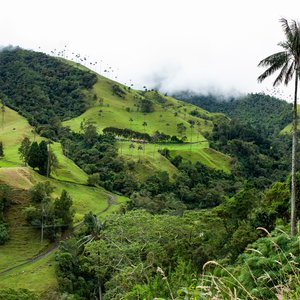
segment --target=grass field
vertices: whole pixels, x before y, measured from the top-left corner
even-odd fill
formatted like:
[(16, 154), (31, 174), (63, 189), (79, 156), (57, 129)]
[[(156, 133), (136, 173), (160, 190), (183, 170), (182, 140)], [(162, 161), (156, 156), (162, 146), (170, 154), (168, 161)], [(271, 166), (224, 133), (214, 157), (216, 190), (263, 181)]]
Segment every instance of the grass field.
[[(18, 150), (20, 146), (22, 139), (27, 136), (32, 141), (36, 141), (40, 142), (42, 138), (36, 134), (26, 119), (10, 108), (6, 107), (5, 111), (4, 128), (0, 130), (0, 139), (3, 143), (4, 149), (4, 158), (0, 160), (0, 167), (10, 167), (23, 166)], [(86, 183), (88, 178), (87, 174), (74, 163), (74, 162), (63, 155), (60, 143), (52, 143), (51, 148), (57, 157), (59, 166), (52, 175), (55, 178), (80, 183)]]
[(31, 263), (27, 265), (21, 266), (11, 271), (0, 276), (0, 288), (9, 288), (16, 289), (23, 288), (31, 290), (35, 292), (39, 295), (41, 299), (56, 299), (57, 292), (58, 286), (56, 279), (55, 272), (55, 255), (56, 254), (52, 253), (47, 256), (35, 262)]
[[(193, 163), (198, 161), (212, 168), (218, 169), (228, 173), (230, 173), (230, 166), (231, 158), (226, 155), (208, 147), (208, 142), (201, 142), (193, 144), (143, 144), (127, 142), (118, 142), (119, 151), (120, 155), (127, 157), (137, 162), (141, 159), (140, 167), (137, 168), (138, 173), (145, 174), (149, 174), (149, 172), (156, 170), (167, 171), (172, 175), (176, 173), (177, 169), (163, 156), (157, 150), (166, 148), (170, 150), (171, 156), (181, 155), (185, 160), (189, 160)], [(152, 168), (146, 172), (145, 160)], [(135, 148), (129, 148), (132, 143)], [(139, 147), (143, 147), (139, 151)], [(138, 169), (142, 167), (142, 171)]]

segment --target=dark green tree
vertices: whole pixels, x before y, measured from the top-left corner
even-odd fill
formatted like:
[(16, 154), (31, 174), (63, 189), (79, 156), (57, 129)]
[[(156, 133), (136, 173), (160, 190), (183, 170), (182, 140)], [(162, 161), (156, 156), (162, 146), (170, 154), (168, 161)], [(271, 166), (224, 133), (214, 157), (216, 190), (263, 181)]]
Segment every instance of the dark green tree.
[(50, 174), (50, 169), (48, 170), (49, 167), (48, 152), (47, 142), (45, 141), (41, 141), (39, 145), (38, 160), (38, 165), (39, 171), (41, 175), (45, 175)]
[(36, 203), (40, 203), (42, 202), (44, 198), (49, 197), (54, 190), (53, 186), (51, 185), (49, 181), (45, 181), (47, 182), (40, 182), (35, 185), (31, 188), (29, 190), (30, 197), (32, 202)]
[(258, 77), (258, 81), (261, 82), (277, 71), (280, 70), (279, 74), (274, 81), (273, 86), (276, 86), (282, 83), (286, 85), (294, 78), (295, 82), (294, 93), (293, 116), (292, 127), (292, 149), (291, 192), (291, 235), (295, 236), (296, 218), (296, 166), (297, 138), (297, 99), (298, 85), (300, 66), (300, 24), (294, 20), (290, 23), (284, 18), (280, 19), (286, 39), (285, 41), (278, 43), (284, 50), (271, 55), (260, 61), (259, 66), (267, 67), (267, 70)]
[(88, 124), (84, 129), (84, 140), (87, 145), (91, 145), (96, 142), (98, 134), (97, 135), (97, 130), (96, 126), (92, 124)]
[(21, 143), (21, 145), (18, 150), (18, 152), (20, 155), (21, 160), (24, 162), (25, 166), (27, 166), (28, 161), (29, 157), (29, 153), (31, 145), (31, 142), (29, 138), (25, 136)]
[(33, 142), (31, 145), (31, 146), (28, 153), (28, 165), (32, 167), (34, 169), (38, 167), (39, 167), (39, 146), (37, 142)]
[(72, 199), (66, 190), (63, 190), (60, 197), (55, 199), (54, 206), (54, 212), (56, 220), (60, 222), (61, 224), (61, 229), (64, 230), (70, 227), (73, 221), (74, 212), (72, 208), (73, 203)]
[(0, 141), (0, 158), (4, 157), (4, 154), (3, 143), (4, 142)]

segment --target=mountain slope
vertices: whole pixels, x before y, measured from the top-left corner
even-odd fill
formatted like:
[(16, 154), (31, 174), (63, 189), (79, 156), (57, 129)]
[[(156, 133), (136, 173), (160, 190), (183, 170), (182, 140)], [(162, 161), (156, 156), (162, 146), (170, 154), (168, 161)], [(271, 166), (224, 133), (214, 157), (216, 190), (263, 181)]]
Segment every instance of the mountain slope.
[(64, 63), (57, 59), (44, 54), (18, 48), (9, 48), (2, 49), (0, 56), (0, 97), (6, 104), (22, 113), (29, 121), (32, 125), (38, 125), (49, 124), (49, 121), (55, 119), (66, 119), (80, 114), (86, 110), (88, 97), (87, 96), (88, 90), (92, 87), (96, 80), (96, 76), (90, 72), (83, 71), (72, 67)]
[[(213, 126), (213, 122), (225, 117), (223, 114), (214, 113), (210, 113), (200, 108), (154, 91), (141, 91), (133, 90), (112, 81), (99, 75), (97, 82), (93, 87), (93, 91), (96, 96), (97, 100), (86, 112), (79, 116), (63, 122), (63, 125), (69, 127), (76, 132), (81, 132), (83, 122), (90, 122), (96, 125), (99, 132), (108, 127), (125, 128), (152, 136), (158, 131), (169, 136), (176, 136), (180, 139), (184, 137), (188, 143), (194, 143), (192, 150), (187, 150), (191, 148), (180, 144), (175, 145), (170, 143), (160, 144), (151, 143), (143, 146), (144, 151), (138, 151), (139, 144), (135, 143), (134, 151), (129, 150), (130, 142), (119, 140), (119, 154), (128, 158), (133, 157), (138, 160), (145, 158), (154, 165), (160, 164), (164, 168), (161, 164), (165, 165), (165, 169), (172, 169), (166, 165), (166, 162), (156, 161), (160, 154), (152, 155), (156, 148), (167, 148), (171, 149), (176, 148), (177, 154), (181, 155), (187, 158), (191, 156), (200, 161), (206, 165), (215, 168), (230, 172), (230, 158), (225, 155), (215, 155), (215, 152), (209, 151), (209, 144), (204, 135), (211, 131)], [(143, 112), (141, 106), (142, 100), (148, 100), (153, 104), (151, 112)], [(118, 86), (124, 93), (121, 98), (114, 91), (114, 86)], [(180, 123), (184, 129), (180, 131)]]
[(222, 112), (234, 119), (238, 119), (240, 122), (249, 124), (260, 131), (260, 132), (266, 136), (278, 135), (278, 134), (285, 126), (291, 122), (292, 114), (292, 108), (291, 104), (277, 98), (262, 94), (249, 94), (246, 96), (228, 99), (221, 99), (216, 96), (208, 95), (209, 96), (199, 95), (194, 95), (187, 92), (183, 92), (175, 95), (188, 102), (202, 107), (211, 112)]

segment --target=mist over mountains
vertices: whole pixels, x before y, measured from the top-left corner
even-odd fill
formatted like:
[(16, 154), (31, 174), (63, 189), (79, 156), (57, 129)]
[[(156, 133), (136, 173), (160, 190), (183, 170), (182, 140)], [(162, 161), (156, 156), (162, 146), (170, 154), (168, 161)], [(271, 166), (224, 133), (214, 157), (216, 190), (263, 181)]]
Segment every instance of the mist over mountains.
[(173, 94), (176, 99), (181, 99), (187, 102), (198, 106), (212, 112), (219, 112), (225, 114), (231, 118), (243, 123), (248, 124), (259, 130), (266, 136), (278, 135), (280, 130), (282, 130), (285, 126), (291, 122), (292, 114), (291, 115), (292, 108), (292, 104), (280, 99), (261, 93), (253, 93), (246, 95), (236, 96), (238, 97), (210, 94), (206, 95), (197, 93), (190, 91), (183, 91)]

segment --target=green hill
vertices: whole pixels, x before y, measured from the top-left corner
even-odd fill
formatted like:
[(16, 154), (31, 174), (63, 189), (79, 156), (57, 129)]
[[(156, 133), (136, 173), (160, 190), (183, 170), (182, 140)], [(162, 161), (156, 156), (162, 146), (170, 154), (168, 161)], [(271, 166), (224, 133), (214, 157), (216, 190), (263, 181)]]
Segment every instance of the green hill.
[(211, 112), (215, 112), (224, 113), (231, 118), (238, 120), (243, 123), (249, 124), (266, 136), (276, 136), (285, 126), (291, 122), (292, 114), (292, 105), (289, 103), (280, 99), (263, 94), (251, 94), (234, 98), (226, 99), (217, 96), (209, 95), (208, 96), (191, 94), (187, 92), (181, 92), (175, 96), (188, 102), (188, 103), (192, 103), (206, 109)]
[[(158, 131), (170, 136), (176, 136), (180, 139), (185, 136), (187, 142), (195, 143), (190, 151), (189, 146), (167, 144), (164, 146), (171, 149), (176, 148), (177, 153), (187, 158), (188, 156), (193, 157), (192, 161), (198, 160), (210, 167), (230, 172), (230, 158), (225, 155), (214, 155), (217, 153), (209, 150), (209, 144), (204, 135), (212, 131), (213, 122), (225, 117), (221, 114), (210, 113), (193, 105), (185, 103), (168, 96), (165, 96), (156, 91), (135, 91), (124, 86), (98, 75), (98, 82), (93, 86), (93, 91), (98, 100), (87, 111), (81, 115), (64, 122), (63, 125), (69, 127), (76, 132), (81, 132), (81, 127), (84, 122), (91, 122), (96, 126), (99, 132), (108, 127), (126, 128), (136, 132), (145, 133), (152, 136)], [(159, 148), (159, 145), (156, 146), (152, 143), (145, 146), (147, 159), (153, 165), (160, 165), (162, 169), (172, 169), (166, 163), (158, 159), (159, 155), (151, 155), (154, 148)], [(122, 139), (119, 143), (119, 153), (135, 157), (136, 160), (142, 155), (137, 151), (128, 151), (128, 141), (122, 142)], [(153, 104), (151, 112), (144, 113), (141, 109), (141, 102), (146, 99)], [(121, 97), (114, 93), (113, 86), (117, 86), (125, 92)], [(183, 131), (178, 130), (178, 123), (183, 125)], [(139, 143), (134, 143), (137, 150)], [(193, 123), (193, 127), (191, 129), (191, 123)], [(184, 149), (182, 153), (180, 149)]]
[[(45, 293), (58, 288), (54, 273), (55, 264), (53, 252), (46, 250), (55, 247), (46, 240), (41, 243), (40, 232), (29, 226), (22, 211), (29, 203), (28, 191), (35, 183), (49, 181), (54, 188), (53, 198), (60, 196), (62, 190), (66, 190), (72, 198), (75, 211), (74, 223), (79, 225), (84, 215), (91, 211), (102, 218), (118, 209), (118, 204), (126, 202), (128, 198), (109, 192), (100, 186), (91, 186), (90, 173), (87, 168), (80, 168), (73, 160), (66, 156), (66, 141), (82, 148), (78, 153), (79, 159), (86, 155), (95, 155), (95, 146), (101, 148), (105, 142), (96, 144), (91, 148), (82, 142), (82, 128), (88, 124), (95, 124), (99, 134), (107, 127), (131, 130), (140, 134), (147, 134), (152, 138), (147, 142), (134, 140), (130, 137), (118, 136), (115, 173), (103, 166), (99, 172), (100, 176), (112, 176), (116, 187), (122, 185), (122, 178), (132, 175), (136, 180), (137, 188), (142, 187), (145, 181), (158, 172), (166, 171), (170, 179), (170, 185), (180, 174), (179, 169), (170, 160), (177, 156), (181, 156), (183, 161), (200, 162), (209, 167), (230, 173), (231, 157), (209, 148), (209, 143), (205, 136), (211, 132), (214, 122), (224, 118), (223, 114), (210, 113), (204, 110), (162, 94), (156, 91), (137, 91), (86, 70), (80, 66), (41, 54), (17, 48), (0, 51), (0, 96), (4, 109), (1, 119), (0, 137), (4, 150), (4, 157), (0, 159), (0, 183), (10, 186), (13, 190), (12, 203), (5, 215), (11, 239), (5, 244), (0, 246), (0, 288), (27, 288), (36, 292), (46, 299)], [(25, 167), (20, 157), (18, 150), (24, 137), (28, 137), (32, 141), (52, 140), (51, 149), (57, 157), (58, 165), (51, 173), (50, 179), (42, 176), (29, 167)], [(205, 184), (219, 176), (222, 172), (209, 176), (205, 167)], [(170, 157), (166, 157), (157, 151), (167, 148), (170, 152)], [(153, 137), (158, 133), (166, 139), (160, 142)], [(201, 165), (197, 165), (197, 172), (201, 172)], [(175, 142), (170, 140), (172, 136), (176, 136)], [(197, 185), (196, 179), (190, 186)], [(220, 175), (227, 180), (228, 175)], [(98, 163), (91, 160), (90, 165)], [(134, 162), (133, 168), (127, 167)], [(115, 177), (123, 172), (119, 179)]]

